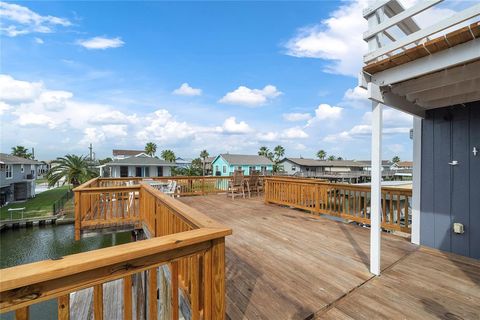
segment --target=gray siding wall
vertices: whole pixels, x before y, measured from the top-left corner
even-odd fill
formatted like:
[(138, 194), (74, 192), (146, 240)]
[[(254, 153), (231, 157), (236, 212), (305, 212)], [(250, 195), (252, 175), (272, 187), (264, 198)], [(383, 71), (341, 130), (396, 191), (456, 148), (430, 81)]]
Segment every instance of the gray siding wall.
[[(421, 214), (420, 237), (421, 244), (442, 250), (476, 258), (480, 258), (480, 153), (474, 156), (472, 151), (474, 146), (480, 150), (480, 100), (463, 107), (452, 107), (430, 110), (423, 121), (422, 140)], [(463, 223), (465, 227), (465, 234), (453, 234), (453, 222)], [(448, 164), (454, 160), (458, 161), (458, 165), (454, 166)]]
[[(21, 169), (21, 165), (19, 164), (13, 164), (12, 178), (7, 179), (6, 176), (6, 169), (0, 172), (0, 186), (4, 187), (10, 184), (18, 182), (21, 182), (25, 180), (27, 175), (32, 173), (31, 172), (31, 165), (29, 164), (25, 164), (24, 167), (24, 171), (22, 174)], [(34, 167), (34, 172), (35, 170), (34, 176), (35, 178), (36, 171), (36, 167)]]

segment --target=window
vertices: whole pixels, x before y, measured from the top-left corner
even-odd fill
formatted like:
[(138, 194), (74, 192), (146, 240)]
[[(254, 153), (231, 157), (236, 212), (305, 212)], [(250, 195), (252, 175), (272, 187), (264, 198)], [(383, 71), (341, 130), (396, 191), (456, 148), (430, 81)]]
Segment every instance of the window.
[(120, 166), (120, 177), (128, 177), (128, 166)]
[(255, 171), (255, 166), (250, 166), (249, 169), (250, 174), (252, 171)]
[(6, 171), (5, 175), (7, 179), (11, 179), (12, 177), (12, 165), (6, 165)]
[(296, 167), (294, 166), (292, 166), (292, 171), (296, 171)]
[(142, 177), (142, 167), (135, 167), (135, 176), (138, 177)]
[(238, 165), (237, 170), (241, 171), (243, 169), (241, 168), (243, 167), (239, 166)]
[(227, 169), (226, 165), (224, 165), (222, 170), (224, 174), (225, 172), (226, 174), (226, 169)]
[(159, 177), (163, 176), (163, 167), (159, 166), (157, 168), (157, 176)]
[(21, 173), (24, 173), (24, 166), (22, 163), (21, 168)]

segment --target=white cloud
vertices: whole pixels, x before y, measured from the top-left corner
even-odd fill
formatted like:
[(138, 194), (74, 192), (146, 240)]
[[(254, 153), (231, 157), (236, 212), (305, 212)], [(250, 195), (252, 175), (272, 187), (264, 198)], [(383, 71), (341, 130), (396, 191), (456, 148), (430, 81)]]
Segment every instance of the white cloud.
[(162, 143), (169, 142), (173, 142), (188, 138), (193, 138), (195, 134), (195, 128), (184, 122), (176, 121), (174, 117), (165, 109), (159, 109), (152, 114), (146, 116), (142, 121), (144, 127), (135, 135), (138, 139), (144, 142), (152, 140)]
[(97, 36), (89, 39), (85, 39), (79, 40), (78, 39), (77, 44), (82, 46), (90, 50), (98, 50), (98, 49), (102, 50), (110, 48), (115, 48), (122, 47), (125, 43), (126, 42), (122, 41), (120, 37), (110, 38)]
[(3, 33), (10, 37), (14, 37), (25, 34), (34, 33), (49, 33), (53, 32), (53, 27), (58, 26), (68, 27), (72, 24), (68, 19), (47, 15), (48, 16), (43, 16), (35, 12), (24, 6), (4, 2), (0, 2), (0, 28)]
[(105, 113), (100, 113), (88, 121), (92, 124), (101, 124), (105, 125), (112, 124), (127, 124), (134, 123), (138, 122), (139, 119), (138, 119), (136, 114), (130, 115), (128, 115), (122, 112), (117, 110), (112, 110), (114, 111), (103, 112)]
[(66, 106), (67, 101), (73, 97), (72, 93), (67, 91), (54, 90), (46, 91), (41, 93), (36, 102), (43, 104), (46, 110), (51, 111), (58, 111), (63, 110)]
[(106, 138), (104, 132), (103, 132), (98, 128), (93, 127), (89, 127), (84, 129), (84, 135), (81, 141), (80, 140), (80, 144), (85, 145), (92, 143), (98, 144), (99, 143), (105, 141)]
[(344, 95), (344, 99), (349, 100), (362, 100), (360, 101), (368, 100), (368, 91), (358, 86), (352, 89), (352, 88), (347, 89), (347, 90)]
[(179, 88), (175, 89), (172, 93), (176, 95), (191, 96), (198, 96), (202, 94), (202, 90), (200, 89), (191, 87), (188, 83), (183, 83)]
[(292, 56), (324, 59), (329, 61), (324, 71), (337, 74), (353, 76), (357, 75), (362, 66), (362, 54), (366, 52), (368, 46), (363, 40), (362, 34), (366, 29), (367, 24), (362, 15), (365, 1), (356, 1), (352, 2), (347, 2), (331, 13), (329, 18), (323, 20), (317, 25), (305, 27), (300, 29), (295, 36), (286, 43), (287, 54)]
[[(413, 126), (413, 116), (397, 110), (387, 107), (383, 109), (383, 123), (384, 127), (388, 128), (397, 127), (409, 127), (409, 128)], [(373, 114), (369, 111), (364, 114), (362, 118), (363, 122), (367, 124), (371, 123), (371, 116)]]
[(44, 85), (40, 82), (30, 82), (17, 80), (9, 75), (1, 74), (0, 77), (0, 100), (7, 102), (18, 102), (31, 100), (37, 97), (40, 93)]
[(222, 132), (234, 134), (244, 134), (249, 133), (253, 131), (251, 127), (245, 122), (243, 121), (237, 122), (235, 117), (231, 117), (227, 118), (224, 122), (222, 126)]
[(387, 145), (387, 149), (391, 151), (391, 152), (396, 154), (401, 153), (402, 153), (406, 150), (405, 149), (404, 145), (400, 144), (389, 144), (391, 145)]
[(289, 128), (284, 131), (280, 136), (283, 138), (290, 139), (302, 139), (307, 138), (309, 137), (307, 133), (300, 128), (296, 127), (292, 128)]
[(18, 114), (18, 119), (14, 122), (17, 124), (21, 126), (46, 126), (51, 129), (54, 129), (57, 125), (53, 118), (43, 114), (38, 114), (31, 112), (27, 113)]
[(5, 103), (6, 102), (0, 101), (0, 115), (2, 115), (6, 113), (8, 111), (12, 109), (12, 107)]
[(106, 137), (110, 138), (113, 137), (125, 137), (128, 135), (127, 130), (127, 125), (102, 125), (101, 128)]
[(34, 38), (35, 42), (35, 43), (40, 44), (44, 44), (44, 40), (38, 37), (36, 37)]
[(229, 92), (223, 97), (219, 101), (220, 103), (240, 105), (250, 107), (255, 107), (264, 105), (271, 100), (281, 95), (282, 93), (275, 86), (271, 85), (267, 85), (262, 89), (251, 89), (247, 87), (243, 86), (239, 86), (235, 91)]
[(280, 138), (279, 137), (278, 133), (274, 132), (267, 132), (265, 133), (259, 133), (256, 135), (256, 139), (261, 142), (271, 142), (276, 141)]
[[(355, 0), (353, 1), (344, 1), (342, 5), (332, 12), (328, 18), (321, 21), (317, 24), (304, 27), (298, 30), (296, 35), (285, 44), (286, 54), (296, 57), (317, 58), (329, 61), (324, 70), (325, 72), (356, 77), (362, 68), (363, 62), (363, 55), (368, 51), (368, 45), (363, 39), (363, 33), (368, 29), (368, 23), (363, 17), (363, 9), (373, 2), (369, 0)], [(449, 8), (443, 8), (433, 7), (414, 17), (415, 21), (423, 28), (451, 15), (455, 12)], [(408, 0), (404, 2), (406, 8), (422, 0)], [(393, 34), (398, 38), (405, 35)]]
[(298, 121), (303, 121), (310, 120), (312, 117), (310, 113), (285, 113), (284, 115), (283, 113), (283, 118), (287, 121), (295, 122)]
[(309, 120), (308, 119), (307, 126), (309, 126), (319, 122), (327, 120), (336, 120), (340, 119), (342, 114), (343, 109), (344, 108), (335, 106), (331, 106), (328, 104), (320, 104), (315, 111), (315, 116)]

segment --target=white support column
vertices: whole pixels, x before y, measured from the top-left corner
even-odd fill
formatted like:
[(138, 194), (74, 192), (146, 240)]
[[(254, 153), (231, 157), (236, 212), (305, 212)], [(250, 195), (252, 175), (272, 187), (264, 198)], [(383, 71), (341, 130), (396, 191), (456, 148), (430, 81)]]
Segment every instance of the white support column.
[(420, 244), (420, 212), (421, 190), (421, 143), (422, 121), (420, 117), (414, 117), (413, 128), (413, 178), (412, 211), (412, 229), (411, 242), (418, 245)]
[(381, 177), (382, 145), (382, 109), (383, 105), (372, 100), (372, 122), (371, 165), (371, 208), (370, 217), (371, 221), (370, 254), (370, 272), (376, 275), (380, 274), (381, 241)]

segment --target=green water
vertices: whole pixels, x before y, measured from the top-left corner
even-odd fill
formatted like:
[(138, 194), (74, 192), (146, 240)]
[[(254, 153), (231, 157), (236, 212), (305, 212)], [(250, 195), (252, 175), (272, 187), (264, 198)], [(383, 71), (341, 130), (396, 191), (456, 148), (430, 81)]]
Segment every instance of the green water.
[[(0, 233), (0, 268), (6, 268), (22, 264), (51, 259), (55, 259), (66, 255), (78, 253), (130, 242), (131, 238), (130, 232), (126, 232), (107, 235), (102, 235), (85, 238), (79, 241), (74, 241), (74, 226), (70, 224), (68, 225), (49, 225), (41, 227), (22, 228), (14, 230), (5, 230)], [(30, 306), (30, 319), (57, 319), (57, 307), (56, 300), (52, 300)], [(0, 315), (0, 319), (13, 319), (13, 315), (8, 313), (4, 315)]]

